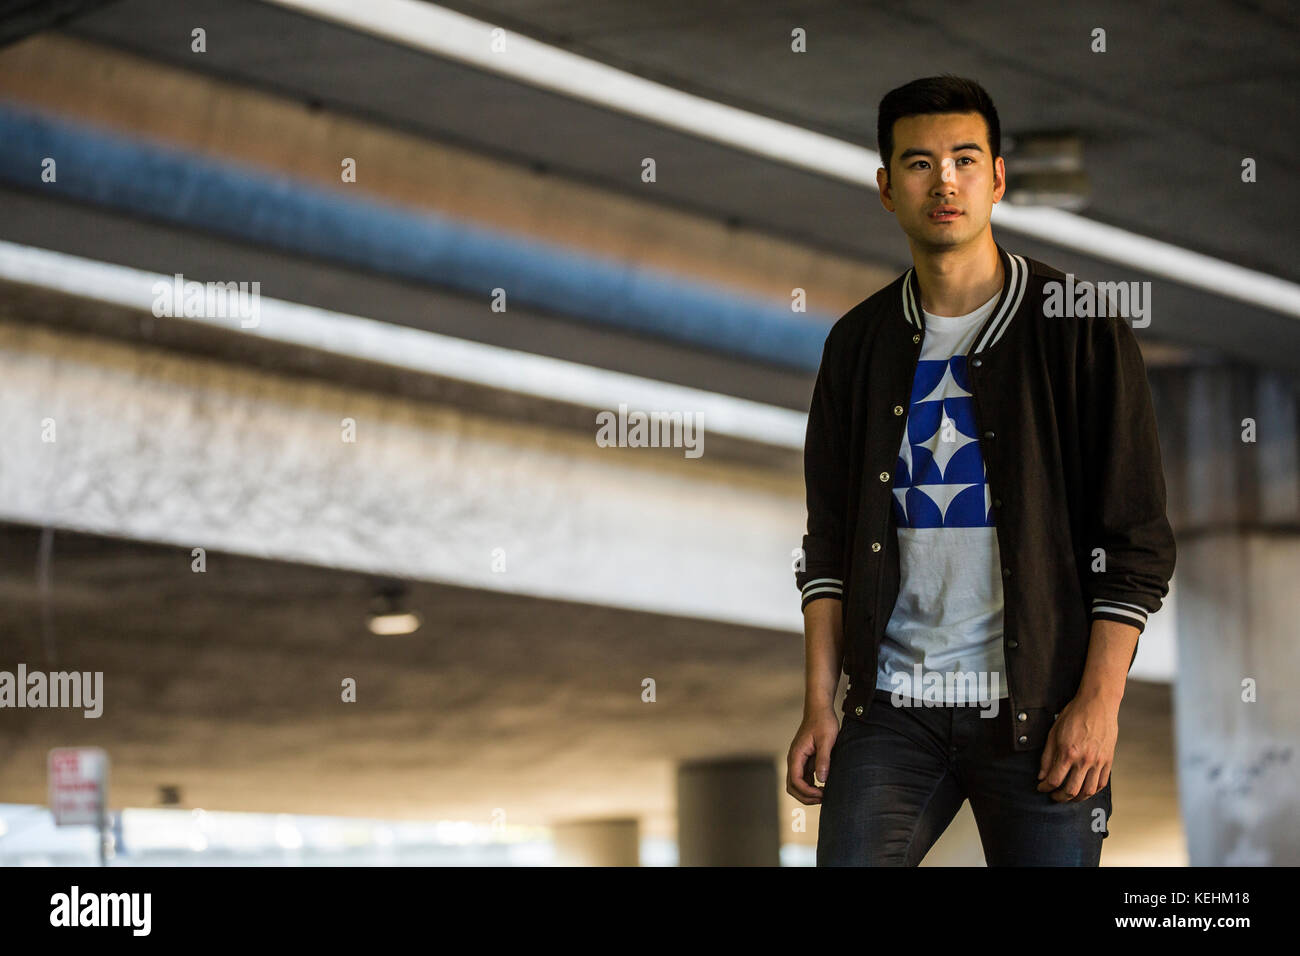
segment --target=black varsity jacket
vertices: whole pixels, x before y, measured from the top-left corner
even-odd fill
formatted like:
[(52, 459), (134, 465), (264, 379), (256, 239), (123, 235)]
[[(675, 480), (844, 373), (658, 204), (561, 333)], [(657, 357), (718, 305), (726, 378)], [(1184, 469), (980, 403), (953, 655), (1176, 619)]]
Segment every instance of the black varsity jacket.
[[(1133, 330), (1123, 317), (1055, 317), (1044, 314), (1044, 283), (1066, 281), (1062, 271), (998, 247), (1006, 275), (1001, 295), (967, 355), (970, 385), (1003, 568), (1004, 645), (1014, 750), (1042, 747), (1055, 716), (1076, 693), (1083, 674), (1093, 618), (1114, 620), (1144, 628), (1147, 616), (1161, 607), (1175, 564), (1175, 541), (1166, 514), (1166, 492), (1156, 425), (1145, 368)], [(804, 454), (808, 525), (795, 575), (804, 606), (817, 599), (840, 599), (845, 639), (843, 668), (850, 681), (843, 707), (846, 716), (863, 717), (871, 705), (878, 665), (878, 649), (899, 592), (900, 561), (891, 489), (924, 332), (918, 278), (911, 269), (839, 318), (827, 335), (810, 408)]]

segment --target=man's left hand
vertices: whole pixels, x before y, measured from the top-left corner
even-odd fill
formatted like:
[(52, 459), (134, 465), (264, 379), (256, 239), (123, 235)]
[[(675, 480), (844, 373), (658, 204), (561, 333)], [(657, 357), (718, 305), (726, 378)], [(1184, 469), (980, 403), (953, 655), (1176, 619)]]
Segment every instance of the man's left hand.
[(1102, 697), (1079, 695), (1067, 704), (1049, 730), (1040, 763), (1038, 792), (1050, 792), (1056, 802), (1080, 802), (1089, 799), (1108, 784), (1118, 733), (1118, 705)]

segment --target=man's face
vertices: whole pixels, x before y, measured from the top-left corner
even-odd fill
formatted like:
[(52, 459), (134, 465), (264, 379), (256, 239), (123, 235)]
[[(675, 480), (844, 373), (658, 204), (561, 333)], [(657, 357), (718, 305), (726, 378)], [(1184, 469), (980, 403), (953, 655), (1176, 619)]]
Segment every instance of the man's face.
[(934, 250), (952, 249), (977, 240), (988, 227), (993, 204), (1001, 199), (1006, 187), (1003, 159), (991, 157), (986, 124), (981, 114), (974, 112), (910, 116), (895, 121), (893, 155), (888, 182), (884, 168), (877, 172), (881, 203), (895, 214), (902, 229), (915, 244)]

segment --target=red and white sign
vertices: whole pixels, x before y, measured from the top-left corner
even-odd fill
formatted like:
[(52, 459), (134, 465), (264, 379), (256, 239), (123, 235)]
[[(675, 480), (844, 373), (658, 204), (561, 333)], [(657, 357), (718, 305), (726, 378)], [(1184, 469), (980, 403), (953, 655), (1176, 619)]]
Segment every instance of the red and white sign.
[(93, 824), (99, 823), (101, 807), (106, 807), (109, 763), (107, 754), (103, 749), (95, 747), (53, 748), (48, 755), (49, 802), (56, 826)]

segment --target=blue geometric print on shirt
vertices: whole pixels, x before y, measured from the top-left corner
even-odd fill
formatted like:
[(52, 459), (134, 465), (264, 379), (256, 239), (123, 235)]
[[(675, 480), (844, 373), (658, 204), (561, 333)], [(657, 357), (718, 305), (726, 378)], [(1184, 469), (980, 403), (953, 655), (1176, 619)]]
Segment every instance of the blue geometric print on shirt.
[[(894, 478), (893, 510), (900, 528), (980, 527), (993, 525), (985, 468), (977, 439), (973, 403), (964, 355), (955, 355), (947, 360), (919, 360), (914, 378), (905, 438), (897, 463)], [(942, 441), (944, 416), (952, 420), (953, 442)]]

